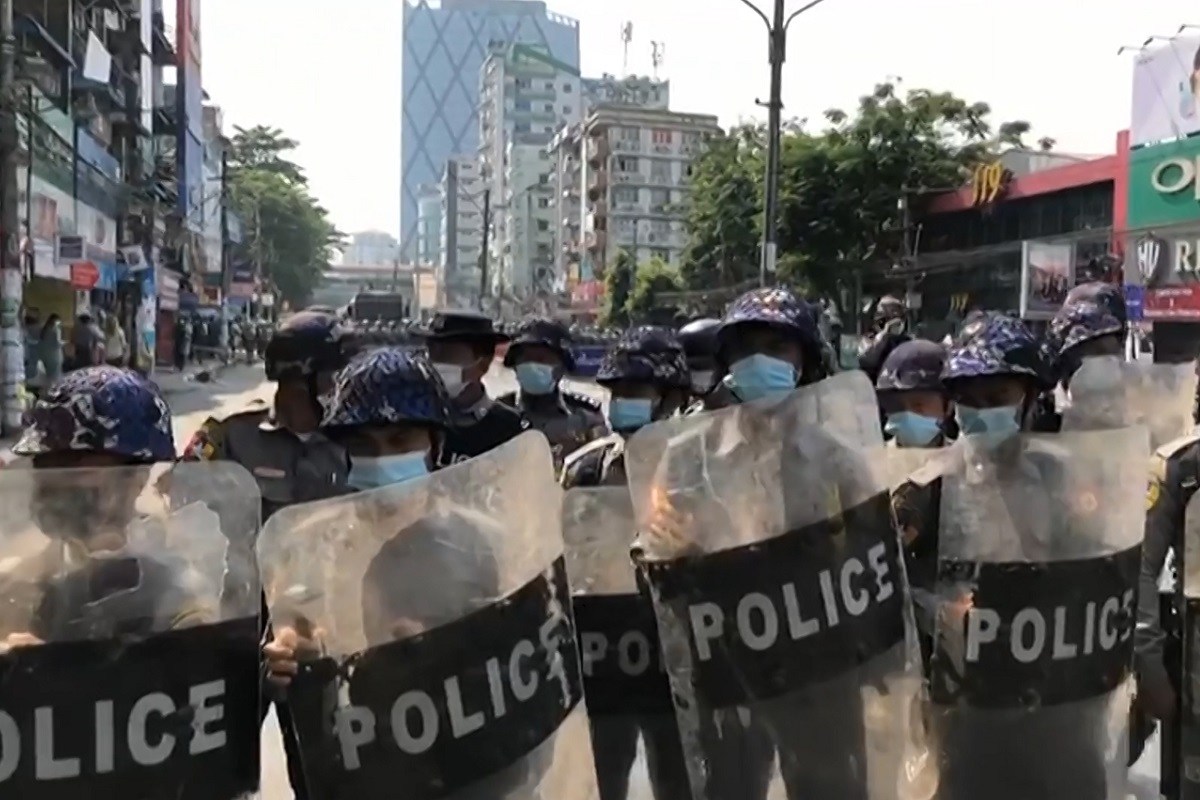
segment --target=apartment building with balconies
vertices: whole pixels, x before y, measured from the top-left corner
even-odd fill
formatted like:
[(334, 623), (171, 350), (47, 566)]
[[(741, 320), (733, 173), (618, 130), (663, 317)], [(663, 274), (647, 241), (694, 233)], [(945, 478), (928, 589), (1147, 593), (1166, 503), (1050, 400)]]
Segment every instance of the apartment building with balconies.
[[(533, 211), (547, 211), (553, 205), (545, 195), (552, 190), (548, 155), (542, 167), (533, 165), (536, 153), (545, 149), (556, 131), (565, 125), (577, 124), (582, 116), (581, 78), (577, 69), (551, 56), (547, 48), (506, 43), (494, 45), (480, 71), (480, 147), (478, 155), (482, 180), (491, 193), (493, 208), (489, 260), (498, 267), (489, 275), (493, 295), (508, 293), (524, 296), (536, 291), (534, 280), (540, 268), (530, 260), (538, 251), (537, 243), (514, 250), (515, 239), (511, 229), (517, 217), (531, 216), (527, 207), (533, 203)], [(508, 160), (518, 152), (524, 159), (519, 167)], [(549, 253), (544, 266), (553, 266), (553, 253)], [(546, 176), (546, 180), (526, 179), (526, 175)], [(537, 214), (531, 215), (532, 226), (538, 227)]]
[(621, 249), (630, 253), (638, 263), (657, 257), (670, 264), (678, 264), (686, 243), (685, 217), (692, 162), (702, 153), (708, 138), (721, 131), (716, 116), (620, 106), (600, 105), (579, 126), (574, 146), (559, 146), (559, 185), (567, 186), (576, 179), (566, 174), (576, 169), (584, 193), (577, 224), (571, 224), (566, 213), (561, 214), (563, 230), (559, 233), (570, 282), (601, 277)]
[(474, 307), (478, 305), (481, 281), (480, 262), (485, 206), (485, 187), (481, 178), (479, 164), (474, 156), (454, 156), (447, 160), (440, 182), (441, 212), (440, 253), (435, 273), (438, 297), (446, 305), (457, 307)]

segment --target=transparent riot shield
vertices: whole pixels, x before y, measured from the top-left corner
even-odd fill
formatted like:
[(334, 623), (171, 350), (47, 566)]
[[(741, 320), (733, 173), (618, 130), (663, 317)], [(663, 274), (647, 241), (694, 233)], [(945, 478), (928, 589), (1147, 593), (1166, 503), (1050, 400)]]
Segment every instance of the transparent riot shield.
[[(632, 503), (625, 486), (570, 490), (564, 495), (563, 526), (585, 693), (600, 792), (604, 799), (651, 796), (659, 800), (690, 799), (690, 788), (666, 675), (663, 669), (655, 617), (649, 595), (639, 589), (630, 554), (635, 529)], [(637, 758), (639, 739), (643, 755)]]
[(530, 431), (482, 456), (414, 481), (281, 510), (271, 517), (259, 541), (259, 558), (276, 637), (295, 638), (300, 671), (287, 690), (311, 795), (325, 797), (496, 800), (539, 797), (584, 800), (596, 792), (565, 563), (561, 524), (561, 499), (546, 438)]
[(1200, 497), (1200, 493), (1193, 493), (1184, 512), (1184, 544), (1182, 556), (1174, 559), (1175, 583), (1173, 591), (1160, 606), (1161, 623), (1168, 637), (1163, 651), (1171, 676), (1175, 678), (1175, 670), (1169, 668), (1178, 664), (1179, 683), (1176, 687), (1180, 697), (1178, 726), (1163, 726), (1161, 767), (1165, 785), (1177, 790), (1180, 800), (1200, 800)]
[[(0, 796), (63, 800), (85, 797), (233, 800), (255, 794), (259, 778), (259, 600), (254, 565), (237, 561), (246, 548), (229, 544), (253, 539), (259, 529), (260, 500), (255, 479), (241, 467), (224, 462), (50, 470), (9, 467), (0, 475), (0, 643)], [(230, 572), (255, 584), (244, 589), (244, 602), (224, 595)]]
[(1083, 797), (1124, 799), (1136, 594), (1143, 534), (1147, 433), (1141, 426), (1088, 432), (1014, 436), (999, 440), (970, 436), (953, 445), (958, 461), (943, 472), (938, 553), (936, 636), (930, 672), (933, 727), (942, 770), (942, 793), (946, 800)]
[(1063, 432), (1144, 425), (1149, 430), (1151, 451), (1191, 431), (1194, 427), (1193, 417), (1197, 386), (1196, 365), (1192, 362), (1178, 364), (1125, 361), (1115, 356), (1086, 357), (1071, 379), (1069, 387), (1069, 401), (1062, 410)]
[(928, 760), (920, 712), (920, 663), (899, 539), (891, 516), (882, 438), (874, 393), (865, 375), (856, 370), (795, 391), (784, 400), (739, 406), (695, 417), (669, 420), (644, 429), (629, 441), (626, 463), (639, 526), (639, 567), (651, 591), (695, 799), (761, 800), (765, 798), (869, 800), (929, 798), (936, 787), (936, 773)]
[(908, 447), (888, 446), (883, 449), (886, 460), (888, 486), (893, 489), (909, 481), (913, 474), (921, 470), (942, 452), (943, 448), (929, 447)]

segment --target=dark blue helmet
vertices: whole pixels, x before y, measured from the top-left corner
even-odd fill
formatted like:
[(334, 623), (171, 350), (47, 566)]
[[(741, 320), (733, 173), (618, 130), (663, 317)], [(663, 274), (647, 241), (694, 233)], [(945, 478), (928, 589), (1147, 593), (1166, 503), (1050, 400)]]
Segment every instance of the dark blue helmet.
[(336, 371), (345, 365), (353, 351), (353, 340), (350, 331), (344, 327), (336, 315), (320, 311), (307, 310), (295, 314), (280, 325), (270, 338), (264, 353), (266, 375), (269, 380), (276, 381), (314, 376), (320, 373)]
[(50, 386), (36, 403), (30, 414), (31, 423), (13, 450), (16, 455), (29, 456), (57, 452), (80, 452), (107, 453), (140, 462), (172, 461), (176, 455), (170, 408), (154, 384), (134, 371), (108, 366), (94, 366), (70, 372)]
[(737, 336), (740, 328), (751, 325), (763, 325), (771, 327), (792, 338), (800, 344), (803, 355), (803, 370), (800, 383), (807, 384), (824, 377), (824, 340), (819, 328), (818, 317), (814, 306), (785, 287), (754, 289), (738, 297), (729, 307), (718, 331), (718, 354), (724, 360), (723, 353), (731, 340)]
[(1118, 288), (1110, 284), (1098, 282), (1091, 282), (1074, 287), (1048, 326), (1044, 348), (1046, 357), (1053, 363), (1058, 362), (1074, 348), (1089, 341), (1108, 335), (1124, 336), (1127, 329), (1127, 314), (1124, 300)]
[(925, 339), (918, 339), (900, 343), (888, 354), (880, 370), (875, 387), (878, 392), (888, 392), (922, 390), (943, 391), (942, 374), (947, 356), (946, 349), (940, 344)]
[(678, 337), (688, 359), (715, 359), (718, 348), (718, 333), (722, 324), (721, 320), (713, 318), (701, 318), (688, 323), (679, 330)]
[(943, 382), (949, 384), (961, 379), (1006, 375), (1030, 377), (1040, 389), (1052, 389), (1054, 382), (1036, 338), (1021, 319), (996, 312), (979, 312), (968, 316), (950, 348), (942, 375)]
[(520, 349), (523, 345), (541, 345), (556, 351), (562, 360), (567, 371), (572, 371), (574, 367), (571, 335), (562, 323), (547, 318), (533, 317), (523, 321), (510, 341), (503, 363), (505, 367), (513, 368)]
[(337, 427), (402, 423), (444, 427), (449, 421), (448, 397), (443, 383), (424, 352), (384, 347), (361, 354), (335, 375), (333, 389), (326, 401), (322, 427)]
[(602, 360), (595, 379), (598, 384), (605, 385), (624, 380), (652, 383), (662, 388), (690, 390), (690, 373), (682, 346), (672, 331), (662, 326), (640, 326), (631, 329), (609, 349)]

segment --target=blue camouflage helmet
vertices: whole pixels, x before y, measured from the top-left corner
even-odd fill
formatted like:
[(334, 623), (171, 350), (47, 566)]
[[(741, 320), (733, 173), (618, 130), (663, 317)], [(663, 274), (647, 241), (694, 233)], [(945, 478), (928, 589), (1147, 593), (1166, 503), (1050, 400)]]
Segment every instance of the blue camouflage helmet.
[(962, 379), (996, 376), (1028, 376), (1041, 389), (1051, 389), (1054, 383), (1035, 336), (1021, 319), (993, 311), (975, 313), (967, 317), (949, 349), (942, 375), (943, 383), (948, 385)]
[(82, 452), (107, 453), (140, 462), (172, 461), (176, 455), (170, 408), (154, 383), (134, 371), (110, 366), (93, 366), (70, 372), (50, 386), (36, 403), (30, 414), (30, 424), (13, 450), (16, 455), (29, 456), (60, 452)]
[(1127, 329), (1127, 315), (1124, 300), (1116, 286), (1099, 282), (1090, 282), (1076, 287), (1070, 292), (1048, 327), (1044, 348), (1045, 355), (1050, 362), (1056, 362), (1080, 345), (1107, 335), (1117, 335), (1123, 337)]
[(803, 355), (803, 367), (800, 384), (810, 383), (825, 376), (823, 358), (824, 338), (820, 330), (817, 307), (785, 287), (755, 288), (741, 295), (729, 306), (718, 331), (718, 359), (725, 361), (724, 352), (732, 339), (738, 335), (739, 328), (752, 325), (764, 325), (775, 329), (794, 339), (800, 344)]
[(358, 356), (334, 376), (333, 389), (324, 401), (325, 409), (322, 427), (342, 427), (368, 425), (409, 424), (444, 427), (449, 421), (448, 396), (442, 381), (423, 351), (413, 351), (392, 347), (381, 347)]
[(690, 373), (682, 346), (671, 329), (659, 326), (639, 326), (631, 329), (608, 350), (601, 362), (595, 380), (602, 386), (625, 380), (651, 383), (663, 388), (690, 390)]
[(353, 334), (336, 315), (321, 311), (307, 310), (296, 313), (281, 324), (271, 337), (263, 353), (267, 379), (274, 381), (311, 377), (320, 373), (338, 370), (346, 364), (353, 350)]
[(875, 387), (878, 393), (922, 390), (943, 391), (942, 374), (947, 356), (946, 349), (940, 344), (922, 338), (900, 343), (888, 354), (880, 370)]
[(528, 345), (538, 345), (546, 347), (558, 353), (567, 371), (573, 371), (575, 366), (572, 348), (572, 337), (566, 326), (555, 320), (542, 317), (531, 317), (523, 320), (510, 342), (502, 364), (509, 368), (514, 367), (521, 348)]

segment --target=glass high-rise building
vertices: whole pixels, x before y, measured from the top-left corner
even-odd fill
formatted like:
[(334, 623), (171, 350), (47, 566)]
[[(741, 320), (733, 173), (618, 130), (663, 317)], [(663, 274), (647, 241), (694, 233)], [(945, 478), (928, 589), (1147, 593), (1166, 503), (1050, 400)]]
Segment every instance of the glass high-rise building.
[(406, 261), (415, 258), (421, 185), (439, 181), (450, 156), (474, 154), (478, 150), (480, 86), (480, 70), (492, 43), (519, 43), (545, 46), (553, 57), (578, 70), (580, 58), (578, 21), (552, 12), (538, 0), (406, 0), (403, 17), (401, 226), (402, 248)]

